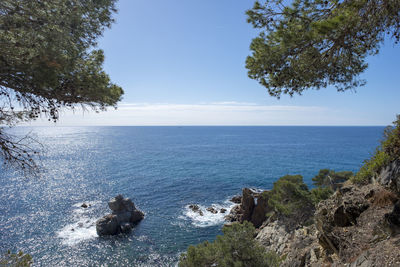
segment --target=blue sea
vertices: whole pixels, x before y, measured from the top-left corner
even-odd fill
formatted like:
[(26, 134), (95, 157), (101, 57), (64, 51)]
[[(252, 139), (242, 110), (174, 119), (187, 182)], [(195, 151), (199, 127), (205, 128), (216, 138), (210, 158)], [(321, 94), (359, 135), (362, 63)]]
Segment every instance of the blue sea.
[[(322, 168), (357, 171), (365, 160), (373, 153), (383, 135), (383, 127), (34, 127), (19, 127), (11, 130), (18, 135), (30, 132), (46, 147), (41, 160), (44, 170), (41, 177), (25, 177), (11, 170), (0, 169), (0, 252), (21, 250), (32, 255), (36, 266), (174, 266), (182, 252), (191, 244), (214, 239), (221, 231), (224, 215), (205, 212), (204, 216), (198, 216), (188, 209), (188, 204), (198, 204), (204, 210), (210, 206), (230, 208), (233, 204), (228, 201), (231, 197), (240, 193), (243, 187), (270, 189), (278, 178), (287, 174), (302, 174), (307, 185), (312, 186), (311, 179)], [(109, 212), (107, 205), (108, 200), (118, 194), (132, 199), (137, 207), (145, 212), (145, 218), (130, 234), (113, 237), (97, 237), (94, 222)], [(83, 203), (92, 204), (87, 210), (79, 206)]]

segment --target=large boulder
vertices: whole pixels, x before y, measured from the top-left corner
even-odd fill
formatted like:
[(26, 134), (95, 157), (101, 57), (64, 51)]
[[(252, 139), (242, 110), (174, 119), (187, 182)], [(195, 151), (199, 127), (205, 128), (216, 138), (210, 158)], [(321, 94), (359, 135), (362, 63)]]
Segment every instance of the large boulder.
[(133, 226), (144, 218), (144, 213), (136, 208), (133, 202), (129, 198), (125, 198), (121, 195), (119, 195), (109, 201), (108, 204), (109, 207), (112, 211), (112, 213), (107, 215), (100, 219), (96, 223), (96, 230), (99, 236), (110, 235), (116, 235), (120, 233), (125, 233), (130, 231), (133, 227)]
[(96, 222), (96, 229), (97, 233), (99, 236), (108, 235), (116, 235), (120, 233), (119, 225), (118, 221), (117, 216), (112, 214), (108, 214)]

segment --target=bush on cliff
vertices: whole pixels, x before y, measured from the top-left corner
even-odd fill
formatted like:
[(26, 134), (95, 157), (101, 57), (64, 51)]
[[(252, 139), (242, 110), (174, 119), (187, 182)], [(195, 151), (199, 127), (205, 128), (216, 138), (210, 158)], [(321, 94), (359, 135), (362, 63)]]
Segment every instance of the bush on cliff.
[(349, 171), (335, 172), (334, 170), (326, 169), (321, 169), (317, 175), (313, 178), (312, 179), (314, 185), (318, 187), (328, 187), (334, 190), (337, 184), (343, 183), (353, 176), (353, 172)]
[(360, 170), (351, 180), (354, 183), (364, 184), (370, 182), (374, 178), (378, 176), (381, 170), (391, 162), (397, 159), (400, 159), (400, 115), (397, 115), (397, 119), (393, 122), (395, 126), (389, 126), (385, 129), (384, 133), (384, 137), (380, 145), (376, 150), (375, 154), (369, 160), (365, 160), (363, 165)]
[(350, 171), (335, 172), (334, 170), (326, 169), (321, 169), (317, 175), (312, 179), (313, 183), (316, 188), (314, 188), (310, 191), (313, 203), (317, 205), (320, 201), (328, 199), (333, 193), (339, 185), (345, 182), (355, 175)]
[(271, 191), (264, 193), (268, 195), (268, 204), (276, 211), (285, 215), (290, 215), (294, 211), (301, 207), (307, 206), (312, 204), (312, 198), (307, 186), (303, 181), (303, 177), (300, 175), (287, 175), (282, 177), (274, 183), (273, 188)]
[(230, 266), (245, 267), (258, 266), (262, 267), (275, 266), (279, 266), (279, 257), (273, 253), (266, 253), (263, 247), (254, 240), (255, 228), (250, 222), (245, 221), (243, 224), (235, 223), (228, 227), (226, 226), (222, 228), (223, 235), (218, 236), (214, 242), (210, 242), (206, 241), (196, 246), (189, 246), (187, 252), (181, 255), (179, 267), (194, 267), (213, 266), (226, 267)]
[(33, 262), (32, 258), (29, 254), (25, 254), (21, 251), (17, 253), (13, 253), (12, 254), (10, 250), (0, 258), (0, 266), (15, 267), (27, 267), (31, 266)]

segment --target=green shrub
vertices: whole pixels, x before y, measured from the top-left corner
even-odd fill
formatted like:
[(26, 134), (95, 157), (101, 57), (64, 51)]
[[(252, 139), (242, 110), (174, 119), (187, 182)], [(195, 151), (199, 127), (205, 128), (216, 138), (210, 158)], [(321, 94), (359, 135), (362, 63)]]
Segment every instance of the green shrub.
[(303, 177), (300, 175), (287, 175), (282, 177), (274, 183), (272, 191), (266, 192), (268, 195), (268, 204), (276, 211), (285, 215), (289, 215), (295, 210), (305, 205), (310, 205), (312, 202), (311, 195), (306, 184), (303, 181)]
[(354, 183), (360, 184), (364, 184), (370, 182), (374, 177), (378, 175), (381, 170), (390, 162), (390, 156), (385, 152), (381, 150), (377, 149), (376, 153), (371, 158), (371, 159), (364, 161), (364, 165), (360, 168), (360, 171), (350, 180)]
[(321, 169), (317, 175), (313, 178), (312, 179), (314, 185), (318, 187), (329, 187), (334, 190), (336, 185), (340, 183), (342, 183), (346, 181), (354, 175), (353, 172), (349, 171), (335, 172), (334, 170), (326, 169)]
[(21, 251), (17, 253), (13, 253), (12, 254), (10, 250), (8, 252), (3, 255), (0, 259), (0, 266), (9, 267), (28, 267), (32, 265), (33, 263), (32, 258), (29, 254), (25, 254)]
[(217, 237), (214, 242), (204, 242), (198, 245), (189, 247), (186, 253), (182, 254), (179, 263), (179, 267), (196, 267), (211, 266), (226, 267), (230, 266), (241, 267), (249, 267), (258, 266), (262, 267), (275, 266), (279, 266), (280, 259), (275, 253), (266, 253), (263, 247), (254, 240), (255, 228), (250, 222), (245, 221), (244, 224), (234, 223), (230, 226), (223, 227), (223, 235)]
[(328, 199), (333, 193), (333, 190), (329, 187), (316, 187), (318, 188), (313, 188), (311, 191), (311, 195), (312, 201), (314, 205), (317, 205), (320, 201)]
[(360, 170), (351, 180), (354, 184), (355, 183), (361, 184), (370, 182), (374, 178), (379, 174), (381, 170), (391, 162), (397, 159), (400, 159), (400, 115), (397, 115), (397, 119), (394, 122), (394, 126), (389, 126), (385, 129), (384, 133), (384, 137), (380, 145), (376, 150), (375, 154), (368, 160), (365, 160), (363, 165)]

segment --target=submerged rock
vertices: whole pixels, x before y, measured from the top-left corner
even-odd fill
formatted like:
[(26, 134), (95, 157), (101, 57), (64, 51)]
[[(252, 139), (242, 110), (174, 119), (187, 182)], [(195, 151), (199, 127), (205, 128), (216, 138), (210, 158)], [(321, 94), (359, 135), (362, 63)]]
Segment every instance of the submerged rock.
[(134, 227), (132, 226), (140, 221), (144, 218), (144, 213), (136, 208), (133, 202), (129, 198), (125, 198), (121, 195), (119, 195), (109, 201), (108, 205), (112, 212), (112, 213), (107, 215), (100, 219), (96, 223), (96, 230), (99, 236), (108, 235), (116, 235), (120, 233), (126, 233), (130, 231)]

